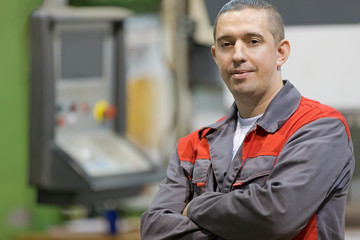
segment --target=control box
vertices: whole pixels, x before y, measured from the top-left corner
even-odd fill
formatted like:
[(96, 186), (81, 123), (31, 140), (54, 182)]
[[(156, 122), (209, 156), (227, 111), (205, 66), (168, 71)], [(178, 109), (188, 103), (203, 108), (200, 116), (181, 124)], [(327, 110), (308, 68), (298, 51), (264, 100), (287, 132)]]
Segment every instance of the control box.
[(122, 8), (87, 8), (60, 7), (56, 8), (40, 8), (31, 15), (31, 77), (30, 110), (30, 156), (29, 173), (30, 183), (38, 189), (38, 202), (59, 204), (92, 203), (96, 201), (112, 198), (119, 198), (138, 194), (144, 185), (164, 177), (162, 167), (156, 165), (125, 136), (126, 104), (126, 91), (123, 23), (132, 13)]

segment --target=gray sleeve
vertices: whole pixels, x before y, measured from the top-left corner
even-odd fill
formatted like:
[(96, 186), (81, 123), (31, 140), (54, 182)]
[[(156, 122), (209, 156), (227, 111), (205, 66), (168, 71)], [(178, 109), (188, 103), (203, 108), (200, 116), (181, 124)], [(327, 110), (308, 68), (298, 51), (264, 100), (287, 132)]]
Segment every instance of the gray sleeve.
[(176, 149), (171, 157), (167, 171), (167, 176), (160, 185), (159, 190), (149, 208), (141, 217), (141, 239), (145, 240), (178, 239), (198, 239), (200, 240), (215, 239), (215, 236), (201, 228), (187, 217), (181, 215), (191, 196), (189, 181), (185, 174), (183, 169), (180, 165), (180, 161)]
[(309, 219), (335, 190), (340, 191), (346, 196), (354, 165), (351, 139), (350, 142), (344, 126), (341, 121), (331, 118), (322, 118), (306, 125), (292, 135), (285, 145), (278, 157), (277, 162), (264, 185), (250, 184), (248, 188), (235, 190), (228, 193), (216, 193), (208, 192), (192, 200), (188, 209), (188, 216), (198, 225), (225, 239), (238, 239), (240, 235), (246, 240), (254, 239), (258, 240), (265, 239), (290, 239), (294, 236), (305, 226)]

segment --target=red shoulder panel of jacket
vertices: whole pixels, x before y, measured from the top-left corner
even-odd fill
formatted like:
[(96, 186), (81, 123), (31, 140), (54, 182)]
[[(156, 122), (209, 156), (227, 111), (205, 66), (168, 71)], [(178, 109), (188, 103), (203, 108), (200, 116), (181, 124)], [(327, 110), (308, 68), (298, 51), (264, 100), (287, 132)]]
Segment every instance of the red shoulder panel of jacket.
[[(199, 135), (199, 131), (196, 131), (192, 133), (185, 137), (180, 139), (178, 143), (178, 154), (181, 162), (182, 161), (188, 161), (194, 164), (197, 158), (198, 159), (210, 159), (209, 144), (206, 138), (204, 137), (200, 138)], [(208, 131), (208, 129), (206, 129), (202, 132)]]
[(323, 117), (336, 118), (340, 120), (344, 125), (348, 138), (349, 141), (351, 137), (349, 126), (345, 118), (340, 112), (335, 109), (331, 107), (320, 103), (303, 97), (303, 100), (304, 104), (308, 104), (312, 102), (313, 102), (313, 107), (318, 107), (323, 114)]
[(263, 128), (258, 128), (247, 136), (244, 141), (243, 148), (243, 159), (256, 157), (262, 155), (278, 156), (287, 140), (298, 130), (305, 125), (318, 119), (327, 117), (339, 119), (344, 125), (349, 139), (350, 139), (350, 131), (347, 123), (344, 117), (336, 110), (328, 106), (321, 104), (318, 102), (302, 97), (301, 101), (298, 108), (295, 112), (278, 131), (273, 134), (269, 134)]
[[(210, 159), (209, 144), (206, 138), (205, 137), (211, 129), (212, 128), (204, 128), (206, 129), (201, 129), (192, 133), (185, 137), (180, 139), (178, 143), (178, 154), (181, 162), (182, 161), (186, 161), (190, 162), (194, 164), (197, 158), (198, 159)], [(220, 119), (216, 122), (224, 121), (223, 120), (227, 117), (225, 116)]]

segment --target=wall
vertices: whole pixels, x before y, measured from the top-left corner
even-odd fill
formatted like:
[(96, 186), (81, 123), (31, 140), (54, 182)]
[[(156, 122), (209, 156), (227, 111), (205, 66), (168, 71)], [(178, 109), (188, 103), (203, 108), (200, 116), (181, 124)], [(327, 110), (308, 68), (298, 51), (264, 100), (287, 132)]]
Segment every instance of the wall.
[(28, 19), (31, 12), (41, 4), (41, 0), (2, 0), (0, 3), (0, 30), (1, 34), (0, 41), (0, 114), (0, 193), (0, 239), (3, 240), (11, 239), (12, 235), (30, 231), (40, 231), (45, 229), (50, 225), (56, 223), (59, 217), (57, 209), (46, 206), (37, 206), (35, 199), (35, 191), (29, 187), (27, 180), (27, 169), (28, 153), (27, 149), (28, 141), (28, 99), (29, 95), (28, 90), (29, 86), (28, 27)]

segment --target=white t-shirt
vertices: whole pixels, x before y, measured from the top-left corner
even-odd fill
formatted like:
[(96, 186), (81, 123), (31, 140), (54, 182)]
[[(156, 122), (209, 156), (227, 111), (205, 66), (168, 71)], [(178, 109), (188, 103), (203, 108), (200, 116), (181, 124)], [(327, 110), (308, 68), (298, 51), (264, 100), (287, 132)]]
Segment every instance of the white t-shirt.
[(244, 119), (240, 117), (239, 113), (237, 113), (238, 117), (237, 125), (234, 136), (233, 141), (233, 159), (239, 148), (243, 142), (246, 136), (246, 135), (250, 129), (263, 114), (250, 118)]

